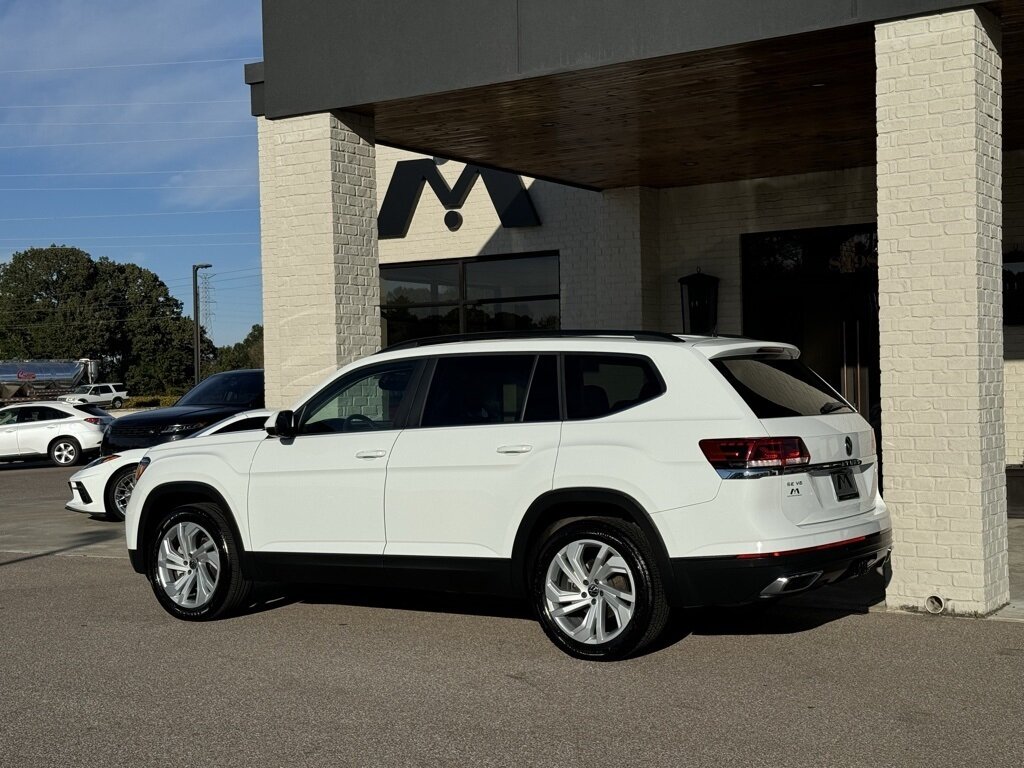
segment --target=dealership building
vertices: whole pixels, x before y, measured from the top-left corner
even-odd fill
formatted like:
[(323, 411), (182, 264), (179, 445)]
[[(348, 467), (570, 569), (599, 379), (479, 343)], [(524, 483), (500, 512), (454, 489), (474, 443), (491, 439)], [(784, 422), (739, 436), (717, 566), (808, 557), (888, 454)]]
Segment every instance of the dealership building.
[(401, 339), (446, 333), (542, 328), (707, 331), (794, 342), (806, 360), (858, 407), (880, 435), (884, 489), (894, 519), (893, 577), (885, 595), (889, 606), (924, 610), (934, 596), (954, 613), (988, 615), (1011, 601), (1007, 481), (1024, 462), (1024, 0), (968, 5), (938, 0), (563, 0), (297, 1), (263, 4), (265, 61), (245, 67), (258, 120), (267, 407), (287, 407), (337, 367)]

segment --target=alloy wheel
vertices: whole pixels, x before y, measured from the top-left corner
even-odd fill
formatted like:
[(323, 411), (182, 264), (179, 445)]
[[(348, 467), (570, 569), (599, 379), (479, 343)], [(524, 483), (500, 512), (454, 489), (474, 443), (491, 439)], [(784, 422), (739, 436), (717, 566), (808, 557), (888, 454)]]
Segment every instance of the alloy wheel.
[(157, 579), (167, 596), (180, 607), (191, 609), (201, 608), (209, 603), (215, 593), (221, 572), (220, 555), (216, 541), (204, 527), (194, 522), (181, 522), (168, 529), (161, 540), (157, 558)]
[(128, 504), (135, 485), (135, 471), (124, 474), (114, 486), (113, 495), (114, 505), (118, 514), (123, 518), (125, 517)]
[(63, 441), (54, 446), (53, 451), (53, 458), (56, 463), (60, 465), (69, 465), (74, 463), (77, 458), (77, 448), (70, 442)]
[(550, 618), (563, 633), (577, 642), (593, 645), (609, 642), (621, 634), (633, 616), (636, 604), (636, 587), (633, 574), (626, 561), (615, 548), (604, 542), (592, 539), (579, 539), (561, 548), (552, 559), (547, 569), (544, 587), (545, 608)]

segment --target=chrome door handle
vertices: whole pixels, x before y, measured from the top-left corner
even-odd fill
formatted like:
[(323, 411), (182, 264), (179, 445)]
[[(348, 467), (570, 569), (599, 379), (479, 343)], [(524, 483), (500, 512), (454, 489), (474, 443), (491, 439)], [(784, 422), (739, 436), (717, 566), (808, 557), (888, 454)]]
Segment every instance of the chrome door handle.
[(387, 454), (385, 450), (367, 450), (365, 451), (360, 451), (355, 454), (356, 458), (365, 459), (374, 459), (383, 457)]
[(519, 445), (505, 445), (497, 448), (497, 452), (503, 454), (524, 454), (529, 452), (533, 449), (531, 445), (521, 444)]

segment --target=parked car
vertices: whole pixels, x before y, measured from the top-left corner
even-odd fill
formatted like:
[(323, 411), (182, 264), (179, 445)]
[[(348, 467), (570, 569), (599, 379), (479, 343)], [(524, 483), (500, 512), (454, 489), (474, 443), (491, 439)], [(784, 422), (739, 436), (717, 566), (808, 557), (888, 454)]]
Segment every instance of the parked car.
[(108, 405), (115, 409), (121, 408), (128, 396), (125, 386), (121, 383), (104, 383), (100, 384), (90, 384), (77, 386), (71, 393), (60, 396), (56, 399), (64, 402), (103, 405)]
[[(135, 472), (139, 462), (148, 450), (143, 448), (129, 450), (100, 457), (91, 462), (70, 478), (69, 485), (72, 495), (65, 507), (70, 510), (95, 515), (104, 515), (112, 521), (124, 521), (128, 502), (135, 484)], [(272, 412), (265, 410), (253, 410), (236, 414), (188, 436), (193, 439), (205, 436), (264, 429), (265, 422)]]
[(173, 406), (128, 415), (118, 418), (104, 436), (102, 448), (103, 455), (141, 448), (147, 448), (166, 442), (179, 440), (227, 417), (245, 411), (264, 407), (264, 375), (262, 370), (238, 370), (211, 375), (190, 390)]
[(41, 401), (0, 407), (0, 460), (21, 460), (47, 456), (57, 466), (71, 466), (79, 462), (83, 456), (99, 449), (104, 429), (113, 421), (113, 417), (95, 405), (70, 403), (55, 401)]
[(127, 512), (126, 535), (132, 566), (147, 577), (161, 606), (178, 619), (207, 621), (243, 606), (254, 580), (404, 585), (527, 597), (548, 637), (563, 651), (583, 659), (615, 659), (634, 653), (658, 636), (672, 607), (744, 603), (785, 596), (884, 566), (891, 548), (890, 516), (877, 488), (875, 440), (870, 426), (836, 391), (802, 364), (794, 346), (743, 339), (687, 337), (648, 333), (593, 335), (560, 333), (491, 340), (447, 340), (400, 345), (345, 367), (308, 398), (268, 420), (267, 434), (241, 433), (204, 443), (157, 446), (142, 459)]

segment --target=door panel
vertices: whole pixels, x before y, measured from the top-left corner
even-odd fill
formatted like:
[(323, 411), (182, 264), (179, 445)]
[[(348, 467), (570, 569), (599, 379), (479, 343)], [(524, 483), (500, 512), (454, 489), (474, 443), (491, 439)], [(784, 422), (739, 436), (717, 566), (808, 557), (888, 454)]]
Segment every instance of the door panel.
[(62, 434), (73, 433), (68, 429), (62, 429), (63, 422), (69, 419), (61, 412), (44, 406), (30, 406), (21, 408), (18, 418), (17, 434), (20, 454), (43, 454), (47, 452), (51, 441)]
[[(388, 455), (399, 433), (398, 429), (383, 432), (299, 435), (291, 441), (269, 438), (260, 444), (250, 470), (249, 499), (249, 523), (253, 550), (261, 551), (372, 554), (380, 555), (384, 548), (383, 494)], [(360, 458), (364, 452), (372, 453), (375, 458)]]
[(535, 499), (551, 489), (561, 427), (559, 422), (528, 424), (506, 424), (406, 430), (399, 437), (388, 464), (386, 504), (387, 555), (409, 555), (461, 557), (509, 557), (520, 520)]
[(533, 501), (551, 488), (561, 429), (558, 411), (558, 379), (556, 359), (553, 355), (503, 354), (441, 356), (434, 365), (418, 428), (402, 432), (389, 460), (386, 494), (387, 555), (494, 558), (509, 557), (519, 522)]
[(0, 456), (14, 456), (20, 453), (17, 434), (18, 427), (16, 423), (18, 408), (6, 411), (0, 412)]
[(254, 551), (378, 555), (384, 552), (384, 489), (388, 457), (399, 435), (421, 363), (403, 361), (363, 367), (330, 383), (297, 413), (298, 434), (292, 439), (272, 438), (263, 442), (257, 450), (250, 472), (248, 513), (252, 544)]

